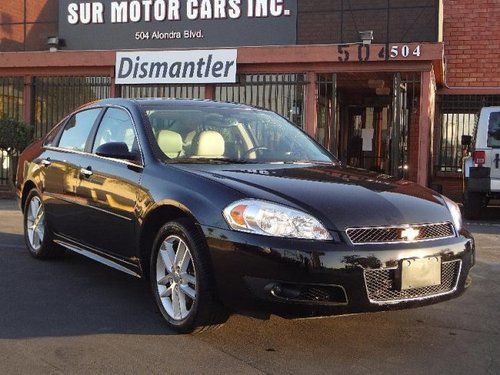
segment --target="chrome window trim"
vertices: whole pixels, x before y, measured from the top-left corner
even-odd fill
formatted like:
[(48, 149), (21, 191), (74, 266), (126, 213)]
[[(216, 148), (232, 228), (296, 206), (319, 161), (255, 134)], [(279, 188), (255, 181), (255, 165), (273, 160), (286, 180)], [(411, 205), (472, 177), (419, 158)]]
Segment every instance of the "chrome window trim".
[(138, 168), (143, 168), (144, 166), (143, 164), (139, 164), (124, 160), (104, 157), (98, 155), (80, 151), (67, 149), (56, 147), (51, 146), (47, 146), (43, 149), (67, 153), (81, 155), (86, 156), (90, 156), (104, 160), (111, 161), (131, 166)]
[[(455, 227), (452, 222), (447, 221), (445, 222), (434, 223), (414, 224), (409, 224), (386, 226), (364, 227), (355, 227), (347, 228), (345, 231), (346, 236), (350, 244), (354, 246), (365, 245), (379, 245), (402, 244), (411, 244), (424, 242), (435, 241), (446, 239), (454, 238), (459, 237)], [(433, 226), (437, 226), (440, 225), (450, 225), (454, 234), (444, 237), (424, 239), (419, 240), (407, 241), (403, 240), (397, 241), (371, 242), (352, 242), (349, 235), (349, 231), (357, 230), (398, 229), (405, 229), (417, 227)]]
[[(401, 299), (393, 300), (379, 301), (371, 299), (369, 293), (367, 284), (366, 273), (367, 269), (363, 269), (363, 277), (365, 285), (365, 291), (368, 299), (370, 303), (377, 305), (393, 305), (401, 303), (416, 301), (421, 301), (452, 294), (457, 291), (458, 287), (458, 283), (460, 279), (463, 264), (461, 259), (457, 259), (452, 261), (442, 262), (442, 264), (448, 264), (458, 262), (459, 264), (458, 272), (456, 277), (455, 284), (452, 289), (448, 291), (430, 295), (426, 296)], [(400, 267), (391, 267), (389, 268), (381, 268), (384, 270), (394, 270)]]
[[(108, 105), (101, 107), (93, 107), (82, 109), (73, 113), (67, 117), (68, 119), (80, 112), (91, 109), (100, 108), (105, 111), (109, 108), (114, 108), (124, 110), (128, 115), (130, 119), (133, 126), (135, 136), (138, 144), (140, 157), (141, 159), (139, 164), (130, 161), (112, 158), (104, 157), (95, 154), (91, 152), (89, 153), (85, 151), (74, 150), (60, 147), (58, 146), (44, 145), (43, 148), (49, 150), (63, 152), (88, 156), (91, 156), (105, 160), (108, 160), (131, 166), (143, 168), (145, 165), (144, 159), (144, 155), (142, 145), (138, 135), (137, 126), (129, 110), (123, 106), (115, 105)], [(95, 140), (94, 138), (92, 145), (92, 147)], [(102, 124), (99, 122), (99, 126)]]

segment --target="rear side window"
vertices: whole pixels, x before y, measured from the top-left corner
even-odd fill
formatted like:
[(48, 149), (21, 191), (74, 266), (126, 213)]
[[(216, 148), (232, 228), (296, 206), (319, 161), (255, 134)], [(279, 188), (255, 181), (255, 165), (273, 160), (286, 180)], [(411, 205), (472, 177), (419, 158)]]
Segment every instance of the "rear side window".
[(78, 151), (84, 151), (87, 140), (94, 124), (102, 109), (98, 108), (96, 109), (85, 110), (72, 116), (66, 125), (60, 139), (58, 146), (61, 148)]
[(52, 129), (46, 136), (44, 140), (44, 146), (48, 147), (53, 146), (54, 146), (60, 132), (62, 125), (66, 122), (66, 118), (65, 118)]
[(127, 145), (129, 152), (138, 152), (138, 145), (133, 124), (128, 113), (123, 110), (114, 108), (109, 108), (103, 116), (96, 135), (92, 151), (94, 154), (98, 147), (104, 144), (114, 142), (121, 142)]
[(488, 147), (500, 148), (500, 112), (492, 112), (490, 115), (489, 121), (488, 134)]

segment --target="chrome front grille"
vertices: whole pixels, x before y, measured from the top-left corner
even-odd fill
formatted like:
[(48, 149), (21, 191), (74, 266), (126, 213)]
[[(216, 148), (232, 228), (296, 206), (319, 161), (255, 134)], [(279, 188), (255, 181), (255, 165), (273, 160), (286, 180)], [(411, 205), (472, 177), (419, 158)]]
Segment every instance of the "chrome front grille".
[(442, 264), (441, 281), (440, 285), (431, 286), (406, 290), (399, 290), (397, 283), (398, 268), (388, 269), (366, 269), (364, 273), (366, 288), (369, 300), (374, 303), (393, 303), (417, 299), (429, 298), (453, 292), (456, 288), (460, 273), (462, 264), (461, 260), (454, 260), (456, 261), (444, 262)]
[[(439, 223), (435, 224), (425, 224), (405, 226), (383, 227), (350, 228), (345, 231), (352, 244), (358, 245), (367, 244), (396, 243), (416, 242), (434, 240), (454, 237), (455, 233), (453, 225), (450, 223)], [(410, 228), (413, 230), (418, 231), (418, 235), (411, 241), (404, 237), (405, 231)]]

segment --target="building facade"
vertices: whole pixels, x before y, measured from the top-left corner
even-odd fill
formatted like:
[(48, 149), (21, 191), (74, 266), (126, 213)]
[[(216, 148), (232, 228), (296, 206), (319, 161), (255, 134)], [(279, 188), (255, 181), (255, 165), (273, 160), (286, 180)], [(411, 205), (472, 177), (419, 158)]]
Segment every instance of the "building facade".
[(443, 34), (445, 50), (445, 83), (438, 90), (436, 113), (437, 126), (434, 135), (434, 162), (433, 183), (441, 187), (445, 193), (457, 199), (461, 197), (462, 188), (461, 135), (471, 135), (477, 120), (480, 108), (484, 106), (500, 105), (500, 23), (500, 1), (496, 0), (469, 1), (457, 0), (444, 0)]
[[(276, 111), (300, 126), (342, 160), (352, 165), (408, 178), (421, 184), (434, 187), (455, 198), (460, 198), (461, 136), (472, 132), (478, 110), (484, 105), (500, 104), (500, 39), (499, 32), (500, 4), (498, 0), (335, 0), (163, 1), (103, 1), (7, 0), (0, 3), (0, 112), (2, 116), (18, 118), (35, 126), (35, 137), (41, 137), (66, 114), (85, 102), (108, 97), (169, 97), (224, 100), (256, 105)], [(231, 49), (237, 51), (237, 69), (234, 81), (217, 83), (200, 80), (187, 83), (177, 82), (117, 83), (117, 51), (180, 51), (186, 54), (216, 48)], [(0, 183), (5, 182), (10, 162), (3, 156)]]

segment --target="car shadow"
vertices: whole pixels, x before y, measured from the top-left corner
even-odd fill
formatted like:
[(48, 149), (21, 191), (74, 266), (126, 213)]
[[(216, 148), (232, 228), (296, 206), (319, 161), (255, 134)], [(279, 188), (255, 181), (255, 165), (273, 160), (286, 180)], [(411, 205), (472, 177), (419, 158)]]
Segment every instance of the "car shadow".
[(474, 231), (474, 233), (481, 234), (500, 234), (500, 205), (496, 205), (494, 206), (490, 206), (482, 210), (480, 219), (474, 220), (466, 220), (466, 226)]
[(153, 302), (146, 282), (108, 268), (77, 254), (69, 253), (59, 259), (43, 261), (32, 258), (24, 247), (22, 235), (0, 233), (0, 339), (10, 339), (120, 333), (119, 334), (163, 335), (175, 334), (164, 323)]
[(12, 233), (4, 233), (0, 232), (0, 252), (2, 252), (3, 248), (3, 247), (16, 248), (24, 248), (25, 245), (23, 236), (22, 234)]
[[(109, 268), (79, 255), (70, 252), (58, 259), (43, 261), (32, 258), (27, 251), (21, 234), (0, 232), (0, 339), (23, 339), (47, 337), (62, 337), (104, 334), (122, 334), (160, 336), (165, 335), (176, 335), (174, 331), (168, 329), (161, 316), (157, 311), (146, 282)], [(371, 320), (375, 319), (384, 326), (396, 316), (403, 318), (422, 314), (413, 312), (382, 313), (365, 317), (344, 317), (319, 321), (305, 321), (293, 324), (300, 331), (327, 324), (332, 330), (348, 323), (354, 326), (363, 325), (366, 319)], [(239, 337), (245, 337), (256, 329), (251, 323), (255, 317), (234, 316), (231, 320), (234, 324), (222, 331), (208, 336), (207, 340), (217, 339), (228, 340), (229, 333), (234, 330), (241, 331)], [(273, 320), (257, 324), (259, 335), (264, 335), (266, 329), (291, 330), (289, 323)], [(481, 284), (485, 280), (477, 280)], [(437, 307), (430, 307), (433, 311)]]

